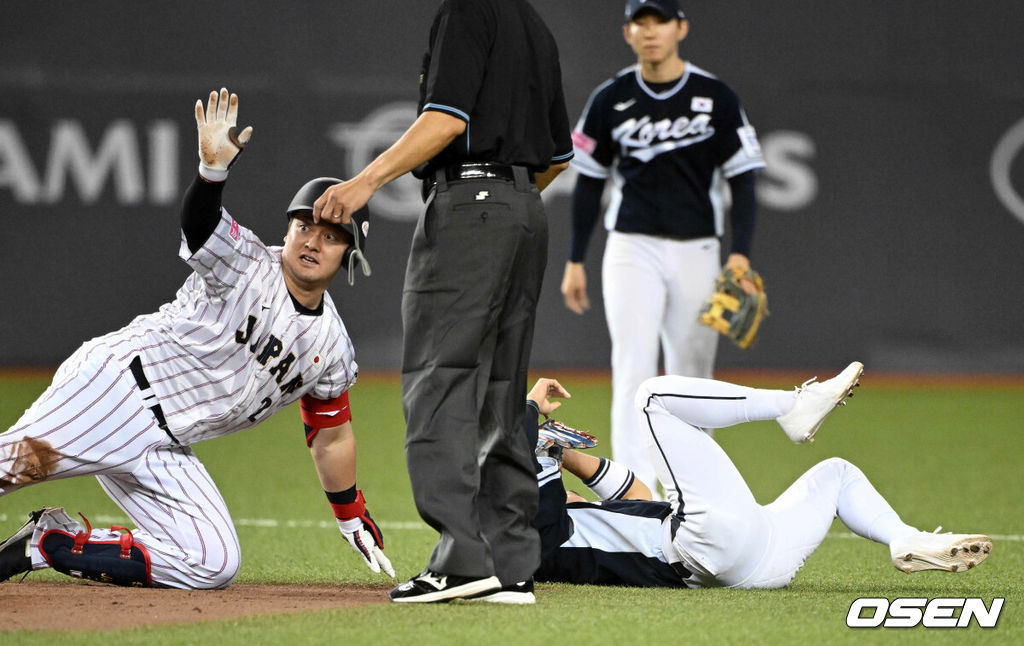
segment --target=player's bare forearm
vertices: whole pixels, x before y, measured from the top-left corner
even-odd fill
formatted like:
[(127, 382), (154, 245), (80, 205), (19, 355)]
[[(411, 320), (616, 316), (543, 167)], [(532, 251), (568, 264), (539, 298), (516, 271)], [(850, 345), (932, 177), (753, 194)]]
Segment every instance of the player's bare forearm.
[[(585, 482), (594, 477), (600, 467), (600, 458), (596, 456), (571, 449), (565, 448), (562, 455), (562, 467)], [(631, 500), (652, 500), (651, 490), (638, 478), (634, 478), (633, 483), (621, 498)]]
[(438, 154), (466, 129), (466, 123), (458, 118), (438, 111), (427, 111), (422, 113), (403, 135), (390, 147), (382, 153), (357, 175), (347, 181), (329, 188), (314, 203), (313, 215), (315, 222), (322, 218), (348, 223), (351, 214), (364, 206), (377, 190), (388, 183), (428, 161)]
[(569, 167), (569, 162), (558, 163), (550, 166), (544, 171), (535, 175), (535, 181), (539, 191), (543, 191), (558, 175)]
[(346, 422), (339, 426), (320, 430), (314, 438), (310, 448), (311, 455), (324, 491), (344, 491), (354, 486), (356, 482), (356, 442), (351, 422)]
[(460, 119), (449, 114), (431, 110), (422, 113), (398, 141), (369, 164), (364, 171), (375, 190), (428, 161), (438, 154), (466, 129), (466, 123)]

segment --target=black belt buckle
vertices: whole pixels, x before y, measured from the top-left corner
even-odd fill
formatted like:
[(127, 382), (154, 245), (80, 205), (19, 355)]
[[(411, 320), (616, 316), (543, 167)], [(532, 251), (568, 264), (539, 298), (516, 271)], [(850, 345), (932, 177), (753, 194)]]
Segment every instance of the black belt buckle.
[(170, 432), (162, 408), (153, 392), (146, 376), (142, 368), (142, 363), (141, 356), (138, 355), (133, 358), (129, 364), (130, 370), (141, 392), (145, 406), (152, 412), (158, 423), (158, 425), (168, 436), (173, 441), (177, 444), (180, 444), (176, 437)]

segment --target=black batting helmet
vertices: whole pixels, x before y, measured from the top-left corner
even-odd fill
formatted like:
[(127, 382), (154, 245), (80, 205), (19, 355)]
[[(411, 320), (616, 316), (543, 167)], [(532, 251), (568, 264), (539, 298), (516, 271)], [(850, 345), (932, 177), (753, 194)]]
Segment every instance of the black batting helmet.
[[(365, 254), (366, 243), (369, 227), (370, 212), (367, 208), (363, 207), (351, 215), (351, 222), (337, 224), (354, 238), (342, 257), (342, 266), (347, 268), (349, 285), (354, 284), (355, 272), (355, 267), (358, 262), (365, 276), (371, 276), (371, 269)], [(298, 191), (293, 198), (287, 210), (286, 214), (290, 220), (297, 211), (312, 211), (314, 202), (330, 187), (341, 183), (345, 180), (329, 177), (321, 177), (306, 182)]]

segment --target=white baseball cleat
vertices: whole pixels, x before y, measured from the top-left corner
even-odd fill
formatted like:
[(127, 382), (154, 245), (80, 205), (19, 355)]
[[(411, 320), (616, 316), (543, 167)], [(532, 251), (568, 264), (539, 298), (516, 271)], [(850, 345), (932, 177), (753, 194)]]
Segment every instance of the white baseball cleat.
[(852, 389), (859, 384), (859, 379), (865, 366), (859, 362), (852, 362), (839, 375), (823, 382), (818, 382), (813, 378), (797, 388), (795, 404), (790, 411), (776, 419), (791, 440), (796, 443), (802, 443), (813, 441), (814, 436), (829, 413), (838, 405), (845, 405), (845, 399), (853, 394)]
[(917, 532), (891, 541), (890, 550), (893, 566), (906, 573), (928, 570), (938, 570), (956, 572), (971, 569), (988, 557), (992, 548), (992, 541), (988, 536), (963, 534)]

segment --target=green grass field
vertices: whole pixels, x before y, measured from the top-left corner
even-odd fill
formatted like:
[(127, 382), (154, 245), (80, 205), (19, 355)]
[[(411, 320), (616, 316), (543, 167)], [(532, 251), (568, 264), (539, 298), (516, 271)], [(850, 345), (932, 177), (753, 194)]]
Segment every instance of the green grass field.
[[(661, 590), (539, 585), (536, 607), (479, 607), (464, 603), (421, 607), (386, 605), (106, 633), (4, 632), (0, 607), (0, 644), (96, 644), (98, 639), (120, 644), (304, 644), (308, 643), (461, 644), (564, 644), (818, 643), (839, 639), (861, 642), (1024, 643), (1024, 503), (1020, 500), (1024, 474), (1024, 386), (991, 384), (977, 386), (873, 384), (869, 371), (851, 404), (833, 413), (813, 445), (793, 446), (774, 423), (762, 422), (721, 430), (716, 434), (762, 503), (771, 500), (804, 470), (823, 458), (840, 455), (858, 465), (909, 523), (929, 531), (940, 524), (947, 530), (989, 533), (994, 539), (993, 555), (979, 568), (959, 575), (931, 572), (908, 576), (892, 568), (886, 547), (855, 538), (836, 520), (829, 538), (807, 563), (790, 588), (781, 591)], [(197, 445), (196, 449), (220, 487), (238, 525), (244, 558), (239, 583), (380, 583), (366, 568), (339, 536), (308, 457), (296, 411), (288, 409), (254, 430)], [(359, 483), (385, 533), (387, 551), (402, 579), (420, 571), (437, 536), (416, 515), (404, 466), (403, 427), (397, 380), (379, 377), (363, 379), (351, 394), (359, 446)], [(844, 622), (852, 600), (861, 597), (959, 597), (1006, 598), (996, 629), (849, 629)], [(21, 526), (26, 512), (48, 504), (86, 513), (96, 525), (128, 522), (91, 478), (48, 483), (19, 491), (0, 500), (0, 537)], [(607, 451), (609, 385), (605, 379), (562, 379), (574, 396), (558, 418), (596, 433)], [(49, 379), (27, 376), (0, 378), (0, 429), (6, 429), (47, 385)], [(51, 572), (36, 572), (33, 579), (59, 579)], [(749, 384), (780, 386), (778, 381)]]

